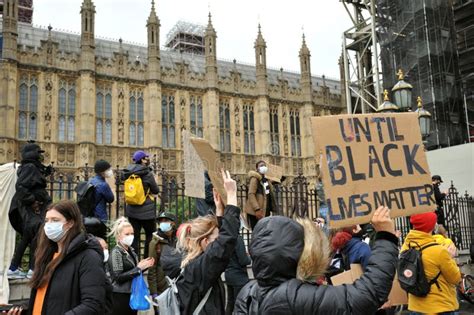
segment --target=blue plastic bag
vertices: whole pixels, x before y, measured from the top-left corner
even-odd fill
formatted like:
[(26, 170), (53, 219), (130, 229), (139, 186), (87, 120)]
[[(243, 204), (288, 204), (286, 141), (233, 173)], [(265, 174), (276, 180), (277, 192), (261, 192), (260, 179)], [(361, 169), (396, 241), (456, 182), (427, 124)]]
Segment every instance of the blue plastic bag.
[(132, 310), (147, 310), (150, 308), (150, 304), (146, 298), (146, 297), (150, 295), (149, 290), (143, 277), (142, 273), (141, 273), (132, 280), (130, 301), (129, 305)]

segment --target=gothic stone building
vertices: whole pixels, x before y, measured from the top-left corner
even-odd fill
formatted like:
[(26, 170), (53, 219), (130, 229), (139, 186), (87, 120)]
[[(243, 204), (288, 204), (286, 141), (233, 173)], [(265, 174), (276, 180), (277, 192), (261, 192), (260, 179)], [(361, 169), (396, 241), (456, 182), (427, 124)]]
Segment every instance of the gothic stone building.
[(106, 159), (113, 165), (126, 166), (135, 150), (142, 149), (156, 155), (160, 164), (172, 174), (181, 174), (183, 166), (182, 131), (187, 130), (196, 135), (208, 139), (215, 149), (219, 150), (226, 167), (236, 174), (245, 174), (261, 158), (283, 166), (288, 176), (301, 172), (310, 176), (316, 173), (310, 123), (310, 116), (336, 114), (344, 111), (339, 81), (311, 76), (310, 55), (304, 37), (299, 53), (301, 74), (266, 69), (266, 44), (259, 27), (255, 46), (255, 66), (218, 60), (216, 54), (216, 34), (210, 17), (204, 33), (204, 55), (191, 54), (169, 50), (160, 50), (160, 23), (153, 3), (146, 25), (148, 37), (146, 47), (95, 38), (95, 7), (92, 0), (84, 0), (81, 7), (81, 34), (73, 34), (34, 27), (30, 24), (18, 21), (18, 0), (4, 0), (0, 46), (0, 164), (19, 159), (19, 149), (27, 140), (34, 139), (46, 150), (46, 163), (54, 161), (56, 167), (70, 172), (87, 163), (92, 164), (98, 159)]

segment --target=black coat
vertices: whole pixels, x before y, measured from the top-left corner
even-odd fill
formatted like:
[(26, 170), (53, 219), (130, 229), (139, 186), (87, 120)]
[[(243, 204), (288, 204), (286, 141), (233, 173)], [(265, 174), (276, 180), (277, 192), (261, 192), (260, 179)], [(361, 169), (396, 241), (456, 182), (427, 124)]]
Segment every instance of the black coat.
[(118, 293), (131, 293), (131, 285), (133, 278), (139, 275), (141, 271), (137, 266), (138, 262), (138, 258), (131, 246), (128, 247), (128, 251), (119, 245), (117, 245), (112, 249), (108, 264), (109, 262), (109, 267), (110, 275), (112, 280), (113, 292)]
[(239, 232), (240, 220), (239, 221), (240, 208), (228, 205), (225, 209), (225, 212), (219, 232), (218, 238), (208, 246), (205, 252), (190, 262), (184, 269), (183, 275), (177, 282), (178, 292), (181, 314), (187, 315), (192, 314), (194, 310), (205, 295), (210, 287), (212, 287), (211, 293), (200, 314), (225, 314), (225, 291), (221, 279), (221, 275), (227, 267), (230, 258), (234, 250)]
[[(125, 180), (132, 175), (136, 175), (140, 176), (144, 188), (145, 194), (154, 195), (159, 194), (159, 188), (152, 173), (150, 168), (148, 166), (140, 164), (132, 164), (126, 167), (123, 171), (122, 180)], [(140, 220), (150, 220), (156, 218), (156, 205), (154, 200), (151, 196), (146, 198), (144, 204), (140, 205), (130, 205), (126, 204), (125, 211), (126, 216), (129, 217)]]
[(288, 218), (272, 217), (260, 220), (253, 234), (250, 250), (253, 261), (253, 268), (256, 280), (249, 282), (240, 292), (235, 305), (234, 314), (373, 314), (387, 299), (394, 277), (398, 254), (397, 239), (393, 234), (384, 232), (378, 233), (369, 263), (363, 276), (352, 285), (333, 286), (310, 284), (296, 279), (296, 271), (298, 260), (303, 248), (304, 231), (300, 224), (288, 222)]
[(446, 194), (441, 192), (439, 188), (439, 184), (433, 184), (433, 189), (436, 202), (437, 205), (439, 209), (442, 209), (443, 207), (443, 201), (446, 197)]
[(239, 235), (237, 241), (235, 250), (231, 258), (228, 266), (225, 272), (225, 277), (227, 285), (241, 287), (245, 285), (249, 280), (247, 270), (247, 266), (252, 262), (246, 252), (245, 245), (242, 236)]
[[(25, 156), (17, 172), (18, 178), (15, 186), (16, 190), (12, 200), (9, 212), (9, 218), (12, 225), (16, 231), (22, 234), (25, 229), (31, 230), (34, 235), (42, 222), (46, 208), (51, 203), (51, 199), (46, 189), (47, 185), (46, 177), (51, 173), (52, 169), (43, 165), (39, 160), (39, 153), (32, 151), (26, 151), (22, 150), (22, 156)], [(33, 211), (32, 206), (36, 200), (40, 205), (38, 211)]]
[[(100, 245), (94, 236), (81, 233), (73, 239), (64, 258), (57, 267), (50, 280), (45, 297), (42, 312), (43, 315), (50, 315), (63, 314), (74, 315), (105, 314), (106, 292), (107, 282), (103, 262), (103, 251)], [(32, 289), (30, 297), (29, 310), (32, 312), (36, 295), (36, 289)]]

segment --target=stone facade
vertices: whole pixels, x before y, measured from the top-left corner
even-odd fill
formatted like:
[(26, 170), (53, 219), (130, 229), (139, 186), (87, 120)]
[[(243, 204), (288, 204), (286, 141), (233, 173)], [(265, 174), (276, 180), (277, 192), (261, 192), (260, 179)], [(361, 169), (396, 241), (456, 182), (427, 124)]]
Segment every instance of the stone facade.
[[(160, 50), (160, 24), (153, 1), (147, 24), (148, 44), (141, 46), (94, 38), (95, 8), (92, 0), (84, 0), (81, 7), (81, 34), (77, 35), (34, 27), (30, 24), (18, 22), (18, 6), (11, 5), (2, 17), (0, 76), (0, 164), (19, 158), (19, 149), (28, 139), (35, 139), (46, 151), (46, 163), (54, 161), (56, 166), (67, 172), (101, 158), (108, 160), (114, 165), (126, 166), (135, 150), (142, 149), (156, 155), (160, 164), (172, 174), (182, 174), (182, 130), (188, 130), (209, 140), (215, 149), (221, 151), (222, 160), (233, 173), (244, 174), (261, 158), (285, 167), (286, 174), (295, 175), (301, 172), (308, 176), (317, 175), (310, 126), (310, 116), (342, 113), (344, 108), (340, 81), (311, 76), (310, 55), (304, 37), (299, 55), (301, 68), (300, 74), (269, 69), (266, 65), (266, 44), (259, 26), (255, 47), (256, 65), (252, 66), (219, 60), (216, 55), (216, 32), (213, 27), (210, 14), (205, 36), (205, 55), (194, 55), (172, 51)], [(4, 0), (12, 3), (16, 0)]]

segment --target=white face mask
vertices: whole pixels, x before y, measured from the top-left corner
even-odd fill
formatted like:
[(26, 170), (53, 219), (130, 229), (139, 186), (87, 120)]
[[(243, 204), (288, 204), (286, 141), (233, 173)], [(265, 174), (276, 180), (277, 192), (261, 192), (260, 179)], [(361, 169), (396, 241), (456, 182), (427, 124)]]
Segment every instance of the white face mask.
[(51, 241), (56, 242), (60, 241), (64, 236), (67, 232), (63, 230), (64, 222), (46, 222), (44, 226), (44, 230), (46, 235)]
[(105, 173), (105, 177), (109, 178), (112, 177), (113, 177), (114, 173), (112, 169), (108, 169)]
[(264, 174), (266, 174), (268, 170), (267, 166), (260, 166), (259, 169), (259, 173)]
[(104, 255), (104, 262), (107, 262), (109, 258), (109, 253), (108, 249), (106, 249), (103, 251)]
[(124, 237), (123, 237), (121, 241), (122, 244), (127, 246), (131, 246), (133, 242), (134, 238), (134, 235), (129, 235)]

